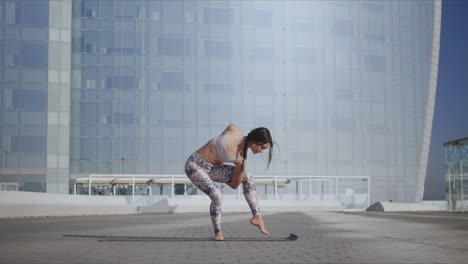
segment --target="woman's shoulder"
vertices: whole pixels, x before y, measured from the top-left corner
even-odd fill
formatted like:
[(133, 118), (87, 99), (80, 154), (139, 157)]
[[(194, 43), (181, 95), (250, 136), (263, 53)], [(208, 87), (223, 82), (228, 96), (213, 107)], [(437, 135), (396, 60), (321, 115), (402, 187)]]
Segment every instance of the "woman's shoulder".
[(231, 147), (236, 146), (244, 138), (244, 136), (238, 126), (234, 124), (231, 124), (223, 131), (222, 135), (229, 135), (230, 138), (227, 142)]
[(230, 124), (230, 125), (226, 127), (221, 135), (231, 135), (229, 136), (239, 139), (240, 137), (240, 139), (244, 138), (244, 134), (242, 134), (242, 132), (238, 126), (234, 124)]
[(235, 135), (242, 134), (241, 130), (240, 129), (237, 125), (233, 124), (229, 124), (223, 132), (222, 134), (230, 134)]

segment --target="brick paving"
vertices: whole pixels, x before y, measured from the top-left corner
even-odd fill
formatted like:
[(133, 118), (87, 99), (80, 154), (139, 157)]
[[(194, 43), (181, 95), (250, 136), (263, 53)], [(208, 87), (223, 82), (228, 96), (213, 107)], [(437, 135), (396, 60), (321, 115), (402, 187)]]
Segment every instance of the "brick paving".
[[(468, 215), (452, 215), (444, 213), (420, 213), (416, 214), (376, 213), (290, 212), (288, 213), (264, 213), (264, 219), (269, 230), (275, 238), (287, 237), (291, 232), (299, 236), (298, 241), (210, 241), (212, 230), (208, 213), (176, 214), (154, 214), (115, 216), (54, 217), (48, 218), (0, 219), (0, 263), (199, 263), (468, 263)], [(225, 238), (265, 238), (257, 229), (249, 224), (250, 215), (246, 213), (229, 213), (223, 215), (223, 228)], [(148, 236), (175, 238), (173, 241), (101, 241), (97, 238), (87, 237), (64, 237), (65, 235)], [(202, 241), (180, 241), (176, 238), (202, 238)]]

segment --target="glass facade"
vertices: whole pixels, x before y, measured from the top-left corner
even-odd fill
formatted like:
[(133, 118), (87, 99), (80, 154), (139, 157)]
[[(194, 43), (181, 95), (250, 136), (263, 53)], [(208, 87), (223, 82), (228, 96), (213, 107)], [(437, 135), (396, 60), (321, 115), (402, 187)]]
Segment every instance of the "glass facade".
[[(272, 175), (345, 176), (370, 176), (373, 191), (372, 200), (414, 201), (418, 199), (424, 180), (432, 119), (440, 28), (440, 2), (434, 1), (144, 1), (78, 0), (72, 2), (71, 49), (69, 125), (69, 157), (58, 152), (57, 157), (68, 163), (71, 179), (92, 173), (139, 174), (182, 174), (185, 161), (188, 156), (231, 123), (237, 124), (245, 134), (255, 127), (264, 126), (269, 128), (277, 145), (271, 166), (266, 170), (266, 156), (250, 156), (248, 170), (255, 174)], [(31, 62), (18, 59), (12, 61), (36, 67), (42, 66), (41, 56), (29, 51), (30, 47), (41, 49), (37, 42), (14, 46), (18, 53), (27, 52), (39, 58)], [(38, 109), (48, 102), (29, 103), (18, 93), (10, 95), (18, 106)], [(2, 78), (13, 78), (6, 66), (2, 60)], [(1, 4), (3, 21), (7, 20), (7, 2)], [(7, 26), (4, 22), (2, 26), (5, 36)], [(2, 134), (7, 129), (2, 121)], [(6, 45), (6, 39), (2, 36), (2, 45)], [(2, 120), (8, 112), (2, 111)]]
[(16, 183), (20, 191), (57, 192), (68, 192), (69, 162), (70, 92), (70, 71), (71, 51), (70, 47), (71, 11), (71, 0), (51, 1), (44, 0), (24, 1), (0, 1), (0, 30), (1, 74), (0, 78), (1, 94), (0, 102), (1, 110), (0, 118), (1, 134), (1, 169), (0, 184)]
[(47, 95), (48, 79), (48, 28), (49, 6), (47, 1), (0, 1), (0, 56), (1, 60), (0, 67), (0, 108), (1, 168), (0, 182), (4, 185), (15, 183), (20, 191), (46, 191), (47, 115), (47, 109), (48, 99)]
[(238, 124), (245, 133), (258, 126), (269, 127), (279, 147), (270, 169), (265, 171), (265, 158), (251, 156), (248, 169), (257, 174), (294, 175), (371, 175), (375, 200), (409, 201), (414, 199), (422, 149), (432, 54), (434, 11), (434, 1), (322, 1), (83, 1), (74, 4), (71, 173), (183, 174), (183, 165), (187, 156), (231, 123)]
[(445, 156), (445, 168), (446, 190), (446, 194), (448, 206), (450, 212), (464, 212), (468, 211), (468, 138), (465, 138), (453, 141), (444, 144)]

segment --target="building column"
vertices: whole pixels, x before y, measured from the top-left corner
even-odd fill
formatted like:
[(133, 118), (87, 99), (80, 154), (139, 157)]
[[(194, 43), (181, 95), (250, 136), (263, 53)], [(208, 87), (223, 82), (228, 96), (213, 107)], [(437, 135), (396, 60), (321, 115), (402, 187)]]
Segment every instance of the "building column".
[(47, 161), (47, 193), (69, 193), (69, 169), (70, 149), (69, 145), (70, 133), (70, 80), (71, 58), (71, 40), (72, 0), (49, 1), (49, 38), (48, 94)]

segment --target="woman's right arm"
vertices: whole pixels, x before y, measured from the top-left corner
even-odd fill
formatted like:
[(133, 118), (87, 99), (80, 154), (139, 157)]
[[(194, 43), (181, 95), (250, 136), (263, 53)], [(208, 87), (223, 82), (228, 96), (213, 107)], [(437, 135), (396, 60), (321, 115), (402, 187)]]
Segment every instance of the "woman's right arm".
[(234, 162), (235, 165), (234, 170), (234, 174), (230, 181), (226, 183), (229, 186), (234, 189), (238, 189), (237, 188), (242, 182), (244, 178), (245, 174), (246, 161), (245, 160), (242, 164), (243, 158), (240, 158), (235, 161)]

